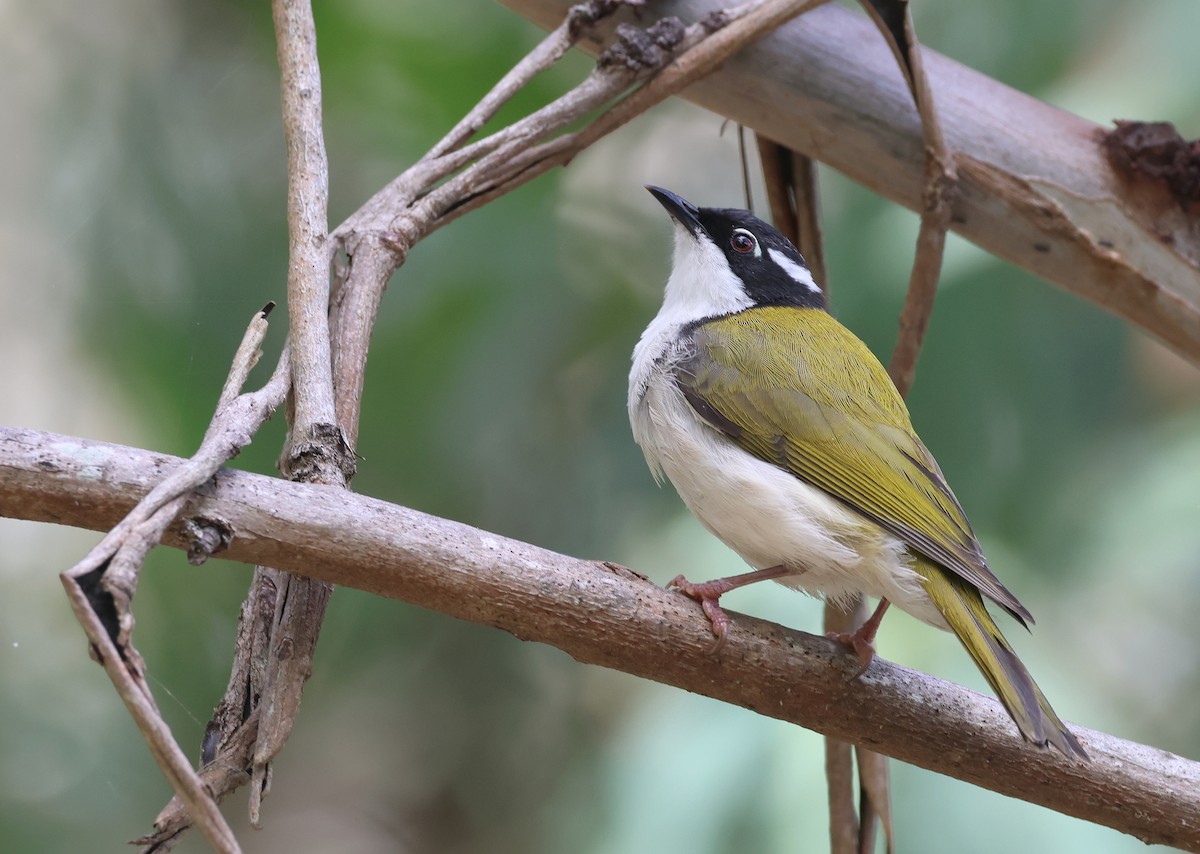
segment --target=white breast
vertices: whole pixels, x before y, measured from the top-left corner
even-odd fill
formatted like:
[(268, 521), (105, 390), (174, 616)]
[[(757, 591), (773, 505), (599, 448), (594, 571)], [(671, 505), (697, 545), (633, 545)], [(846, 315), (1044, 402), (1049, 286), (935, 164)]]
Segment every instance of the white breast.
[(672, 378), (671, 370), (688, 355), (680, 338), (684, 324), (671, 317), (663, 308), (637, 344), (630, 380), (629, 412), (633, 433), (658, 481), (664, 473), (702, 524), (756, 569), (784, 565), (798, 573), (781, 579), (781, 583), (839, 601), (856, 592), (892, 599), (893, 603), (932, 625), (945, 629), (945, 623), (926, 595), (902, 542), (832, 497), (778, 467), (752, 456), (697, 416)]

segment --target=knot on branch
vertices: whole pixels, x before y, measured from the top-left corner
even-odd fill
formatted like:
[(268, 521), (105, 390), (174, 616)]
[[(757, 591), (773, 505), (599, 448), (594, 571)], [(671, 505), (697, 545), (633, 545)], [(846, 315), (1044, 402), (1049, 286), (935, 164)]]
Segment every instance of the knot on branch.
[(727, 26), (730, 22), (730, 16), (727, 10), (723, 9), (718, 9), (711, 12), (698, 22), (700, 27), (705, 33), (710, 34), (715, 32)]
[(356, 472), (355, 457), (339, 425), (328, 423), (318, 423), (311, 426), (307, 436), (291, 438), (279, 462), (279, 467), (290, 479), (300, 482), (328, 484), (344, 486), (350, 482)]
[(1171, 122), (1149, 122), (1117, 120), (1115, 128), (1104, 136), (1102, 144), (1111, 165), (1128, 180), (1140, 178), (1160, 182), (1169, 192), (1178, 205), (1186, 210), (1192, 205), (1200, 202), (1200, 140), (1186, 141)]
[(221, 551), (227, 549), (232, 542), (234, 535), (232, 528), (222, 520), (201, 516), (193, 516), (184, 520), (184, 536), (188, 543), (187, 558), (189, 563), (194, 566), (199, 566), (205, 563), (208, 558)]
[(931, 158), (927, 171), (926, 182), (922, 192), (923, 212), (940, 214), (943, 221), (949, 221), (952, 206), (957, 202), (960, 192), (956, 169), (952, 158), (944, 165)]
[(567, 17), (568, 36), (571, 42), (578, 41), (584, 34), (588, 30), (601, 20), (610, 16), (623, 6), (639, 7), (644, 6), (644, 0), (590, 0), (590, 2), (581, 3), (574, 6), (569, 10)]
[(616, 68), (636, 72), (660, 67), (666, 64), (686, 35), (686, 28), (679, 18), (670, 16), (658, 21), (650, 27), (644, 30), (628, 24), (618, 24), (615, 33), (616, 41), (599, 56), (597, 67), (604, 70)]

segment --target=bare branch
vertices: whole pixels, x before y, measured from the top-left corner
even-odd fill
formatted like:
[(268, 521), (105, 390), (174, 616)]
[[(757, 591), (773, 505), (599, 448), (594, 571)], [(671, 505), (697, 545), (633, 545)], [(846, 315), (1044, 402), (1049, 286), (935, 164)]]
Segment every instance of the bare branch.
[[(582, 662), (602, 665), (750, 708), (944, 774), (1135, 835), (1140, 839), (1200, 851), (1200, 826), (1195, 821), (1196, 792), (1200, 790), (1200, 763), (1095, 731), (1072, 727), (1093, 761), (1081, 764), (1025, 744), (996, 700), (877, 658), (861, 680), (847, 681), (857, 662), (836, 643), (736, 614), (723, 653), (710, 657), (711, 631), (693, 601), (657, 587), (635, 573), (558, 554), (531, 545), (344, 491), (225, 469), (207, 493), (190, 501), (186, 514), (226, 519), (235, 535), (227, 555), (234, 560), (263, 563), (408, 602), (556, 646)], [(115, 523), (177, 459), (121, 446), (15, 428), (0, 428), (0, 515), (102, 529)], [(184, 547), (180, 524), (168, 531), (167, 544)]]
[(644, 0), (600, 0), (600, 2), (582, 3), (570, 9), (561, 23), (531, 52), (509, 71), (469, 113), (437, 144), (423, 157), (422, 161), (435, 159), (458, 148), (496, 114), (503, 105), (540, 73), (556, 64), (584, 33), (597, 22), (611, 15), (623, 5), (638, 7), (644, 5)]
[[(861, 820), (857, 807), (859, 793), (854, 786), (855, 746), (849, 743), (827, 735), (824, 739), (830, 830), (830, 854), (857, 854), (874, 851), (874, 846), (866, 847), (861, 844), (862, 837), (870, 832), (873, 822), (863, 804)], [(833, 602), (825, 602), (823, 610), (823, 628), (826, 633), (847, 633), (855, 631), (869, 616), (866, 600), (859, 594), (851, 607), (843, 609)]]
[(328, 167), (322, 128), (321, 82), (316, 50), (316, 33), (308, 0), (273, 0), (272, 6), (281, 76), (281, 94), (288, 167), (288, 193), (287, 212), (289, 239), (288, 302), (295, 396), (291, 456), (322, 453), (321, 445), (329, 443), (335, 426), (328, 320), (329, 280), (332, 246), (327, 237)]

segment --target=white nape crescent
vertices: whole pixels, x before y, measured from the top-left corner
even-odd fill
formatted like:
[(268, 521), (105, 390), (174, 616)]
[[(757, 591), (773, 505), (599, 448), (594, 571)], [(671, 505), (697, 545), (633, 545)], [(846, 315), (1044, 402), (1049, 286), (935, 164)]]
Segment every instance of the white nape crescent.
[(773, 248), (768, 248), (768, 256), (795, 281), (815, 293), (821, 292), (811, 274), (807, 269), (791, 260), (782, 252)]

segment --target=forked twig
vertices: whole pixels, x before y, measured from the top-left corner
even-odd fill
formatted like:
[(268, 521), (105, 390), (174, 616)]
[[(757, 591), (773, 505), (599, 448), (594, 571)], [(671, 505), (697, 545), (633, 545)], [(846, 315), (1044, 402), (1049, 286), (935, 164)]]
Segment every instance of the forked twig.
[[(153, 757), (215, 849), (222, 852), (239, 852), (238, 844), (210, 794), (179, 747), (158, 710), (144, 675), (144, 662), (130, 640), (135, 623), (131, 604), (145, 557), (182, 510), (195, 489), (210, 480), (219, 468), (248, 444), (259, 427), (283, 401), (290, 380), (286, 354), (263, 389), (248, 394), (238, 394), (258, 357), (272, 303), (254, 316), (237, 351), (212, 420), (196, 454), (165, 477), (87, 556), (60, 576), (70, 602), (90, 642), (94, 656), (102, 664), (150, 748)], [(188, 558), (197, 563), (228, 544), (228, 530), (219, 519), (191, 519), (194, 542)]]

